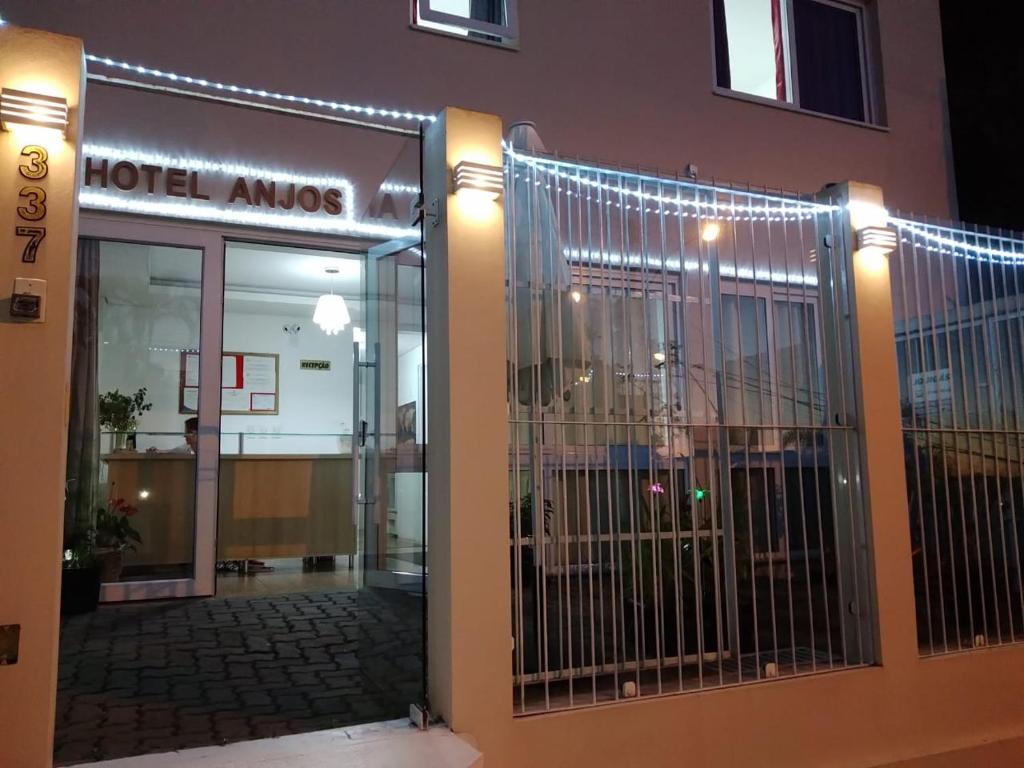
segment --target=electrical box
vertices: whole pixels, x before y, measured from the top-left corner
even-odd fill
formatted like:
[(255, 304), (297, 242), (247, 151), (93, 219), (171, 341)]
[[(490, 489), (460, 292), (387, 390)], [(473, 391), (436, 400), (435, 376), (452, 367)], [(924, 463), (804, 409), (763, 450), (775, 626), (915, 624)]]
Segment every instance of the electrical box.
[(29, 322), (44, 322), (45, 316), (46, 280), (31, 278), (15, 278), (14, 287), (10, 301), (10, 317)]

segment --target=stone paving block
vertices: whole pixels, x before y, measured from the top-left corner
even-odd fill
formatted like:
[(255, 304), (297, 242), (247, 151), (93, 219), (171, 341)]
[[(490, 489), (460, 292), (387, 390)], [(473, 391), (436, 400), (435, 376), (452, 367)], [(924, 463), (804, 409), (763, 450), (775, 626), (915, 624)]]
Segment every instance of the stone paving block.
[(402, 716), (418, 694), (420, 682), (421, 605), (416, 598), (366, 591), (359, 593), (309, 593), (247, 598), (217, 598), (185, 603), (173, 602), (101, 607), (96, 613), (66, 619), (62, 628), (54, 760), (58, 765), (287, 734)]

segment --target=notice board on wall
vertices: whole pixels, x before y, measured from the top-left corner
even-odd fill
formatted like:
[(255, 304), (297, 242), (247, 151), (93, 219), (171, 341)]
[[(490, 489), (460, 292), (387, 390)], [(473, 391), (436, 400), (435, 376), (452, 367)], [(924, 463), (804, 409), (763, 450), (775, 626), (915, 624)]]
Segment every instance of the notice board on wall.
[[(277, 415), (279, 410), (279, 355), (271, 353), (224, 352), (222, 356), (221, 395), (221, 413), (232, 415)], [(182, 352), (181, 357), (179, 403), (179, 414), (197, 414), (199, 385), (199, 356), (197, 352)]]

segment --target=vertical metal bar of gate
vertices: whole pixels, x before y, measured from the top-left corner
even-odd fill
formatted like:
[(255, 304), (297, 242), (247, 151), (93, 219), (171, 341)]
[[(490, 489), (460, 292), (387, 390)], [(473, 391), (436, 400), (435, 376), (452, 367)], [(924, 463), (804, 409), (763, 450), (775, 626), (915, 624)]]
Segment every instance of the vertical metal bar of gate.
[[(928, 655), (1018, 641), (1024, 624), (1020, 516), (1024, 463), (1019, 444), (1024, 432), (1019, 414), (1024, 378), (1024, 329), (1019, 272), (1024, 265), (1024, 240), (965, 225), (897, 214), (889, 218), (899, 235), (899, 247), (892, 257), (894, 302), (900, 296), (905, 314), (895, 340), (903, 349), (907, 377), (904, 431), (908, 452), (907, 475), (915, 492), (910, 515), (922, 545), (915, 553), (915, 585), (921, 654)], [(948, 380), (948, 392), (939, 383)]]
[[(869, 663), (873, 636), (863, 509), (860, 497), (847, 274), (850, 244), (842, 240), (843, 214), (833, 201), (705, 184), (517, 151), (508, 158), (509, 306), (510, 494), (516, 713), (522, 714)], [(520, 494), (528, 488), (533, 515), (526, 526)], [(808, 259), (808, 246), (818, 240), (819, 259)], [(822, 247), (826, 233), (837, 254)]]

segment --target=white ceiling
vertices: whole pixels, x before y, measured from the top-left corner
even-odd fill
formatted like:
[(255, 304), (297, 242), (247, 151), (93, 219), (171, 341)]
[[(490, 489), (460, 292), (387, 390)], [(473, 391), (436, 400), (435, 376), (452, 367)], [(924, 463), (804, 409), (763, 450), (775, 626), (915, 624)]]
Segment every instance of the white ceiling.
[[(317, 250), (286, 246), (236, 243), (227, 243), (225, 266), (225, 309), (233, 312), (282, 316), (311, 315), (318, 296), (331, 291), (345, 296), (354, 323), (362, 323), (362, 276), (365, 254)], [(115, 303), (146, 304), (163, 291), (199, 290), (202, 275), (201, 254), (198, 250), (165, 246), (110, 242), (103, 242), (101, 249), (101, 287), (106, 300)], [(420, 272), (412, 268), (400, 268), (398, 275), (401, 328), (415, 327), (419, 322)], [(325, 271), (329, 268), (339, 270), (333, 277)]]
[[(357, 298), (361, 292), (362, 255), (255, 244), (229, 243), (226, 248), (225, 279), (226, 290), (250, 290), (319, 295), (333, 290), (348, 297)], [(340, 270), (333, 277), (327, 273), (327, 268)], [(153, 271), (154, 279), (162, 276)]]

